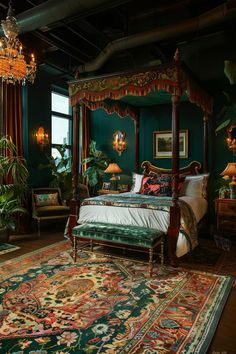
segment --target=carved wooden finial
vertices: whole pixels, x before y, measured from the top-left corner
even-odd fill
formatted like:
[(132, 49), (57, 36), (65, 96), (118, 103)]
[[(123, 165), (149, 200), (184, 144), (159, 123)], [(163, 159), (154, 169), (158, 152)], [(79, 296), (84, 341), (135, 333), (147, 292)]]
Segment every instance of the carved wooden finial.
[(75, 74), (75, 79), (78, 80), (80, 79), (80, 73), (78, 69)]
[(180, 62), (180, 53), (179, 48), (177, 48), (174, 55), (174, 59), (176, 62)]

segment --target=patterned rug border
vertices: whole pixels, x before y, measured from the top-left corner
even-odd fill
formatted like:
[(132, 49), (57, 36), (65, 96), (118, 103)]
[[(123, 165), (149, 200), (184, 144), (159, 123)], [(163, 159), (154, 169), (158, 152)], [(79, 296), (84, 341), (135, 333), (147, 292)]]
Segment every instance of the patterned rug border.
[[(28, 262), (30, 261), (33, 266), (36, 263), (46, 261), (54, 255), (64, 251), (66, 251), (71, 248), (71, 244), (70, 241), (66, 240), (62, 240), (62, 241), (57, 242), (47, 246), (40, 248), (28, 253), (18, 257), (14, 259), (7, 260), (0, 263), (0, 281), (3, 281), (6, 276), (8, 277), (11, 273), (15, 271), (15, 266), (19, 267), (18, 270), (24, 269)], [(4, 275), (5, 271), (7, 274)], [(36, 256), (37, 257), (32, 257), (32, 256)]]
[[(1, 255), (15, 251), (21, 248), (19, 246), (10, 244), (11, 243), (3, 242), (5, 243), (1, 243), (0, 246), (0, 255)], [(1, 247), (4, 245), (10, 246), (9, 248), (2, 250), (1, 251)]]
[[(7, 277), (16, 271), (16, 266), (18, 271), (25, 267), (30, 260), (31, 266), (33, 266), (36, 264), (48, 261), (52, 257), (62, 252), (68, 251), (72, 252), (72, 248), (71, 241), (67, 239), (46, 246), (42, 247), (28, 253), (6, 261), (0, 262), (0, 281), (2, 281)], [(180, 266), (176, 269), (186, 272), (202, 274), (220, 275), (230, 277), (232, 281), (232, 287), (236, 286), (236, 280), (233, 276), (220, 271), (219, 269), (215, 269), (214, 272), (208, 269), (207, 270), (190, 268), (185, 266), (185, 264), (180, 264)], [(113, 257), (106, 254), (101, 253), (99, 258), (102, 259), (102, 258), (107, 259), (108, 257), (117, 262), (127, 260), (131, 262), (135, 262), (135, 259), (131, 258), (120, 257)], [(165, 265), (166, 268), (170, 267), (172, 270), (172, 266)], [(98, 254), (94, 253), (94, 255), (99, 256), (99, 252)], [(36, 255), (36, 257), (31, 257)]]

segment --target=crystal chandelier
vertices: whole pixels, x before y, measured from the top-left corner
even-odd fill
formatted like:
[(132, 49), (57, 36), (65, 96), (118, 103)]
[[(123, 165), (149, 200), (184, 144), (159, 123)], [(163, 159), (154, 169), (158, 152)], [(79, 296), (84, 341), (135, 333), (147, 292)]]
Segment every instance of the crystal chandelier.
[(34, 54), (31, 54), (31, 58), (29, 64), (26, 61), (22, 49), (22, 45), (18, 38), (17, 38), (19, 31), (18, 25), (11, 6), (11, 0), (9, 3), (9, 7), (6, 19), (1, 21), (1, 25), (4, 32), (5, 37), (0, 38), (0, 78), (7, 83), (11, 83), (15, 84), (16, 82), (21, 83), (25, 85), (26, 81), (33, 83), (36, 75), (36, 66)]

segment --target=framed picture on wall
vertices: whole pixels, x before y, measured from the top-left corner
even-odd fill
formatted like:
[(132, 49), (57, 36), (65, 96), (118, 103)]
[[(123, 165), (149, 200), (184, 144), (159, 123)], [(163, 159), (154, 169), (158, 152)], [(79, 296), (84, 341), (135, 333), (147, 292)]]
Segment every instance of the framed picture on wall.
[[(154, 158), (171, 158), (172, 156), (172, 132), (170, 131), (155, 131), (153, 134), (153, 148)], [(188, 158), (188, 130), (186, 129), (187, 130), (182, 130), (180, 131), (179, 140), (180, 158)]]

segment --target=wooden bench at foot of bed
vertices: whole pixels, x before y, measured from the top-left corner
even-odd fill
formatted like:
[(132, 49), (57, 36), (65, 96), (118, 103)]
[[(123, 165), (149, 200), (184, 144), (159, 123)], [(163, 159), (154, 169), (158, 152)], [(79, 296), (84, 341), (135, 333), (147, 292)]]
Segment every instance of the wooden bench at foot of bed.
[(158, 253), (162, 266), (164, 262), (164, 243), (165, 235), (163, 231), (140, 226), (126, 225), (102, 223), (84, 223), (86, 224), (79, 225), (73, 228), (72, 234), (73, 238), (73, 258), (76, 263), (77, 249), (77, 240), (80, 238), (90, 240), (91, 251), (93, 251), (93, 245), (96, 243), (103, 245), (120, 248), (124, 247), (129, 250), (138, 250), (139, 247), (144, 251), (149, 253), (149, 268), (150, 278), (152, 275), (154, 261), (153, 257), (155, 248), (160, 245), (160, 253)]

